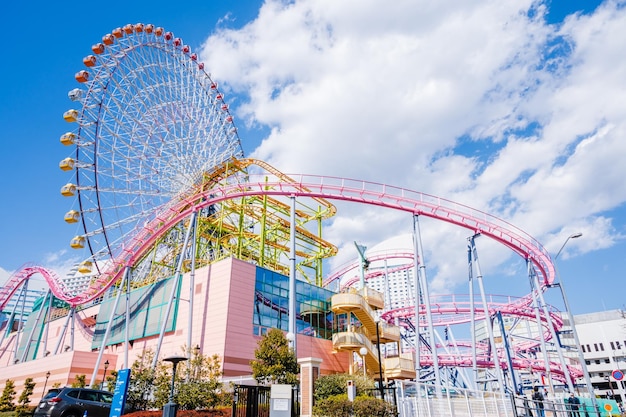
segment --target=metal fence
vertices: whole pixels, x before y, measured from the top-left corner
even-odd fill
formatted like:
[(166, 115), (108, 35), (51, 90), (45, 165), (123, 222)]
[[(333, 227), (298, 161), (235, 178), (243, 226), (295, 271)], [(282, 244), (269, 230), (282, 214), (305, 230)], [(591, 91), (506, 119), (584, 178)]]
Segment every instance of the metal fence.
[(573, 410), (570, 405), (562, 398), (546, 398), (540, 402), (531, 400), (530, 396), (502, 394), (497, 392), (476, 391), (458, 388), (436, 387), (431, 384), (421, 384), (411, 383), (397, 387), (397, 404), (399, 416), (404, 417), (518, 417), (606, 417), (622, 416), (618, 405), (614, 400), (596, 399), (597, 409), (589, 398), (579, 397), (580, 403), (577, 410)]
[[(267, 386), (234, 385), (234, 394), (232, 412), (232, 417), (269, 417), (270, 413), (270, 397), (271, 387)], [(292, 417), (296, 417), (300, 415), (299, 391), (298, 387), (293, 387), (292, 396)]]
[(414, 384), (406, 387), (400, 386), (397, 401), (399, 417), (440, 417), (444, 416), (473, 417), (518, 417), (515, 413), (512, 400), (509, 396), (493, 392), (475, 391), (464, 389), (437, 387), (430, 384)]

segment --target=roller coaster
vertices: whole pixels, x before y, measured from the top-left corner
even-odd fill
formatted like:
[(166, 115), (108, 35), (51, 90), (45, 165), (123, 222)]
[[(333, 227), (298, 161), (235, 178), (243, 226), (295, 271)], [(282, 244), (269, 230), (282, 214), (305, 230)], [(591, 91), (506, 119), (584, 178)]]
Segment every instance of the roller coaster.
[[(417, 375), (445, 375), (450, 373), (437, 370), (470, 368), (475, 375), (464, 380), (498, 380), (497, 386), (515, 386), (503, 379), (512, 377), (511, 369), (530, 375), (548, 375), (557, 383), (571, 385), (582, 376), (582, 370), (574, 361), (566, 362), (556, 336), (563, 328), (563, 321), (559, 312), (547, 307), (541, 293), (554, 281), (555, 269), (549, 254), (538, 241), (512, 225), (493, 216), (439, 197), (387, 185), (342, 178), (304, 175), (285, 175), (261, 161), (244, 159), (228, 161), (205, 176), (203, 182), (158, 214), (129, 241), (117, 258), (98, 267), (100, 271), (80, 294), (68, 292), (57, 275), (41, 266), (26, 266), (17, 271), (0, 290), (0, 306), (4, 307), (8, 301), (29, 278), (38, 274), (43, 276), (55, 297), (68, 303), (72, 309), (103, 296), (107, 290), (115, 292), (127, 267), (134, 268), (132, 286), (145, 286), (172, 274), (177, 254), (188, 250), (172, 237), (174, 232), (179, 233), (199, 214), (196, 229), (196, 257), (181, 263), (182, 268), (210, 263), (228, 256), (238, 257), (281, 273), (289, 270), (288, 248), (291, 233), (296, 235), (299, 278), (327, 287), (343, 278), (342, 292), (358, 289), (360, 279), (349, 274), (359, 267), (358, 261), (323, 278), (321, 261), (334, 255), (337, 247), (321, 238), (322, 220), (329, 218), (337, 212), (332, 200), (372, 205), (405, 212), (417, 221), (421, 215), (467, 229), (470, 234), (468, 249), (469, 266), (479, 267), (474, 237), (481, 234), (505, 246), (526, 260), (531, 281), (535, 283), (530, 294), (520, 297), (494, 297), (467, 295), (428, 295), (428, 282), (424, 279), (419, 282), (420, 302), (416, 313), (415, 304), (392, 308), (379, 305), (380, 312), (357, 317), (361, 324), (371, 327), (372, 317), (378, 314), (386, 324), (401, 327), (405, 344), (397, 349), (408, 349), (418, 361)], [(470, 324), (475, 335), (479, 322), (490, 336), (461, 341), (441, 340), (435, 329), (442, 328), (447, 332), (455, 325)], [(373, 255), (369, 261), (403, 259), (392, 271), (420, 269), (419, 258), (406, 250)], [(530, 333), (500, 330), (494, 324), (502, 321), (502, 316), (531, 327)], [(370, 368), (376, 368), (376, 350), (365, 339), (361, 345), (369, 347)], [(292, 210), (298, 218), (295, 223), (289, 221), (290, 207), (293, 202), (300, 202), (299, 209)], [(366, 282), (384, 272), (371, 268), (367, 273)], [(318, 235), (305, 227), (312, 220)], [(399, 342), (399, 338), (393, 339), (383, 338), (384, 342)], [(479, 271), (474, 281), (481, 283), (482, 276)], [(393, 371), (388, 366), (387, 376), (392, 377)], [(360, 346), (356, 343), (351, 350), (357, 352)], [(438, 383), (458, 383), (439, 379)], [(420, 329), (417, 339), (415, 328)]]

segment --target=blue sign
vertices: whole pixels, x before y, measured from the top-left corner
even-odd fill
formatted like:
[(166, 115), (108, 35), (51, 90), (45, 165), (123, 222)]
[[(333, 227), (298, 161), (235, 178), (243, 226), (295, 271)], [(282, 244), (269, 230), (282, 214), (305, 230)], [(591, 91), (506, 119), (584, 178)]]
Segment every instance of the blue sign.
[(123, 413), (125, 405), (128, 389), (128, 387), (130, 376), (131, 369), (121, 369), (118, 373), (114, 392), (113, 401), (111, 406), (110, 413), (109, 417), (120, 417)]
[(624, 377), (624, 373), (619, 370), (614, 370), (612, 373), (612, 375), (614, 379), (619, 381), (623, 379)]

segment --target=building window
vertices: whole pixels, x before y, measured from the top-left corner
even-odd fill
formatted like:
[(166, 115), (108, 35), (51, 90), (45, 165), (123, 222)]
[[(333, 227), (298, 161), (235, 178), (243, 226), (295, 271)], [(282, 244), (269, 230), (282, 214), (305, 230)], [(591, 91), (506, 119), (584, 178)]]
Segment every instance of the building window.
[(586, 352), (585, 345), (581, 345), (582, 350), (585, 354)]
[(598, 351), (598, 347), (597, 343), (594, 343), (594, 348), (596, 352)]
[(604, 351), (604, 348), (603, 343), (599, 343), (600, 349), (602, 351)]
[(614, 344), (615, 343), (611, 341), (610, 344), (612, 350), (615, 350), (616, 349)]

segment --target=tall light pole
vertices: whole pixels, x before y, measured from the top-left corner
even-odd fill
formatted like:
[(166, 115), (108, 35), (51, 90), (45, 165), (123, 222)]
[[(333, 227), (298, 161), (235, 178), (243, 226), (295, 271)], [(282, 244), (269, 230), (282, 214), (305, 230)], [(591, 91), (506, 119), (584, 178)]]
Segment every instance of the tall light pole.
[(375, 320), (376, 330), (377, 344), (377, 348), (379, 367), (379, 388), (382, 400), (385, 400), (385, 393), (383, 385), (383, 371), (381, 355), (380, 348), (380, 334), (379, 330), (380, 318), (377, 317)]
[(572, 234), (566, 239), (557, 253), (554, 258), (554, 260), (555, 262), (570, 239), (575, 239), (581, 237), (582, 237), (583, 234), (581, 232), (577, 232)]
[(577, 232), (568, 236), (557, 253), (554, 258), (554, 264), (557, 278), (559, 282), (551, 284), (550, 287), (557, 286), (560, 288), (566, 311), (576, 346), (579, 361), (581, 365), (587, 389), (594, 408), (594, 412), (598, 413), (598, 406), (583, 353), (575, 324), (574, 317), (570, 308), (562, 278), (556, 265), (556, 260), (570, 239), (575, 239), (583, 236), (581, 232)]
[(163, 408), (163, 417), (176, 417), (178, 405), (174, 402), (175, 387), (176, 369), (179, 362), (188, 360), (187, 356), (172, 356), (162, 359), (173, 364), (172, 373), (172, 377), (170, 394), (169, 401)]
[(103, 385), (102, 383), (103, 389), (106, 389), (106, 376), (107, 370), (109, 366), (109, 362), (108, 359), (104, 362)]
[(45, 375), (45, 380), (43, 388), (42, 396), (42, 400), (45, 395), (46, 393), (46, 388), (48, 380), (51, 374), (50, 371), (47, 371)]

